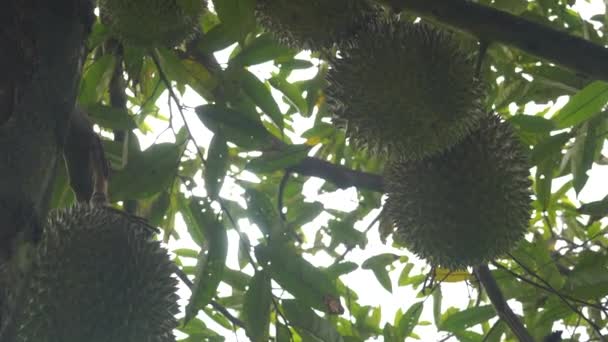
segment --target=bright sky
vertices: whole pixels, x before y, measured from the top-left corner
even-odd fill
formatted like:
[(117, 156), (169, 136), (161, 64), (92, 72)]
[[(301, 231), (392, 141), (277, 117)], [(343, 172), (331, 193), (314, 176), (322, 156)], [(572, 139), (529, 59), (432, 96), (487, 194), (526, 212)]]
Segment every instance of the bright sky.
[[(416, 292), (409, 287), (397, 287), (397, 280), (404, 264), (395, 263), (397, 269), (392, 273), (393, 287), (392, 294), (379, 285), (371, 271), (360, 269), (340, 278), (360, 295), (360, 305), (382, 306), (382, 325), (387, 321), (392, 323), (394, 314), (399, 309), (405, 311), (409, 306), (422, 299), (416, 299)], [(304, 194), (307, 201), (321, 201), (329, 208), (352, 212), (357, 206), (356, 192), (353, 188), (320, 195), (318, 190), (323, 183), (321, 179), (311, 179), (305, 183)], [(390, 252), (400, 255), (407, 255), (419, 267), (425, 267), (423, 263), (404, 250), (397, 250), (381, 243), (376, 229), (372, 229), (368, 237), (368, 244), (366, 250), (354, 249), (345, 259), (359, 263), (374, 255)], [(464, 283), (451, 283), (442, 285), (444, 311), (451, 306), (464, 308), (470, 300), (474, 300), (476, 294)], [(601, 199), (605, 194), (605, 187), (601, 180), (608, 178), (608, 168), (595, 165), (590, 172), (589, 182), (580, 197), (585, 202)], [(212, 135), (199, 121), (193, 112), (186, 112), (187, 120), (196, 137), (196, 144), (207, 147)], [(597, 14), (605, 12), (603, 0), (578, 0), (574, 7), (585, 19)], [(198, 246), (189, 239), (183, 220), (178, 217), (176, 228), (181, 237), (179, 241), (171, 240), (168, 245), (168, 249), (187, 248), (198, 250)], [(144, 148), (156, 141), (158, 132), (162, 132), (168, 123), (149, 118), (146, 122), (155, 130), (147, 135), (139, 134), (141, 144)], [(221, 195), (226, 198), (236, 200), (245, 208), (245, 202), (241, 197), (242, 191), (234, 185), (234, 181), (229, 177), (225, 180)], [(228, 266), (238, 270), (237, 252), (238, 238), (234, 230), (229, 230)], [(446, 333), (437, 333), (434, 328), (434, 323), (423, 327), (419, 326), (414, 330), (425, 341), (435, 341), (444, 337)], [(294, 138), (312, 126), (312, 120), (296, 116), (293, 127), (298, 131), (290, 136), (299, 144), (304, 140)], [(323, 214), (302, 229), (311, 240), (313, 234), (319, 226), (324, 225), (331, 216), (327, 214)], [(236, 336), (230, 331), (224, 330), (212, 321), (200, 315), (209, 326), (225, 332), (226, 341), (248, 341), (247, 337), (241, 333)], [(250, 70), (262, 79), (267, 79), (274, 70), (271, 62), (251, 67)], [(261, 237), (258, 230), (248, 224), (247, 220), (241, 220), (238, 225), (248, 235), (253, 244)], [(189, 89), (183, 97), (185, 105), (193, 107), (203, 104), (204, 100)], [(290, 81), (312, 78), (317, 70), (313, 69), (297, 71), (292, 74)], [(332, 262), (325, 254), (319, 253), (307, 259), (318, 265), (327, 265)], [(432, 298), (426, 301), (421, 319), (432, 323)], [(355, 229), (364, 230), (378, 213), (375, 209), (366, 219), (356, 224)], [(227, 62), (232, 47), (215, 54), (221, 63)], [(181, 304), (185, 305), (190, 295), (189, 290), (183, 285), (180, 290)], [(168, 116), (167, 97), (161, 97), (159, 104), (162, 113)], [(173, 107), (174, 127), (181, 127), (183, 124), (176, 109)], [(171, 132), (164, 132), (156, 142), (173, 141)], [(220, 287), (220, 296), (230, 295), (230, 288), (222, 283)], [(282, 105), (282, 110), (286, 110), (288, 106), (282, 102), (280, 94), (275, 91), (277, 102)], [(566, 102), (568, 98), (563, 98), (555, 104), (555, 110)], [(205, 196), (205, 191), (203, 187), (194, 191), (196, 195)], [(528, 106), (528, 113), (536, 113), (538, 106)], [(199, 173), (196, 180), (198, 184), (204, 184)], [(194, 264), (194, 260), (183, 260), (187, 265)], [(244, 271), (251, 274), (253, 270), (249, 265)], [(300, 58), (310, 58), (304, 52)], [(519, 309), (516, 302), (513, 308), (518, 312)], [(256, 180), (253, 175), (250, 180)]]

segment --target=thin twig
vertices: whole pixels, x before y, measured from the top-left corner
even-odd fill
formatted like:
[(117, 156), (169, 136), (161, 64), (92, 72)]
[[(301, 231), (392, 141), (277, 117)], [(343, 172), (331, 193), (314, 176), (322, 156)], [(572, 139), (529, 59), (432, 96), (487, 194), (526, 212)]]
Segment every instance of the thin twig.
[(601, 332), (601, 328), (591, 320), (586, 317), (578, 308), (573, 305), (562, 295), (556, 290), (545, 280), (521, 262), (511, 254), (507, 253), (522, 269), (530, 275), (542, 282), (546, 286), (551, 289), (552, 292), (565, 304), (574, 312), (576, 313), (588, 323), (603, 341), (606, 341), (603, 337)]

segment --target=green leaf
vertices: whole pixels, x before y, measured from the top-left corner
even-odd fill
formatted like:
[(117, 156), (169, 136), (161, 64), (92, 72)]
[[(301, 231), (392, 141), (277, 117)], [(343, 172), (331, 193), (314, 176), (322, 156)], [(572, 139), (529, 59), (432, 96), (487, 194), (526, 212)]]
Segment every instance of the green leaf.
[(608, 267), (608, 257), (605, 253), (592, 252), (590, 251), (583, 254), (579, 259), (578, 263), (569, 275), (563, 290), (566, 293), (578, 299), (585, 300), (598, 299), (603, 298), (608, 295), (608, 272), (605, 271)]
[(214, 134), (209, 146), (208, 155), (204, 175), (205, 185), (208, 195), (212, 199), (217, 199), (229, 166), (228, 151), (228, 147), (226, 142), (221, 134)]
[(581, 214), (589, 215), (593, 217), (600, 218), (604, 217), (608, 215), (608, 195), (601, 200), (584, 204), (578, 209)]
[(293, 340), (291, 336), (292, 335), (288, 327), (284, 325), (277, 322), (275, 325), (276, 327), (276, 342), (292, 342)]
[(420, 317), (423, 309), (423, 302), (419, 302), (412, 305), (403, 315), (399, 320), (398, 329), (398, 340), (401, 341), (408, 337), (411, 334), (418, 323)]
[(587, 172), (592, 166), (597, 154), (599, 154), (603, 146), (604, 137), (597, 135), (602, 132), (598, 132), (598, 127), (604, 129), (602, 124), (603, 118), (599, 117), (600, 120), (593, 119), (583, 125), (581, 125), (577, 131), (576, 139), (572, 147), (569, 152), (570, 154), (571, 170), (573, 177), (573, 187), (578, 195), (586, 183), (588, 178)]
[(390, 253), (384, 253), (382, 254), (376, 255), (369, 258), (363, 262), (362, 267), (364, 269), (370, 269), (372, 270), (376, 268), (386, 268), (386, 266), (391, 264), (400, 258), (398, 255)]
[(342, 275), (347, 274), (354, 271), (358, 268), (357, 264), (353, 262), (344, 262), (336, 264), (335, 264), (327, 268), (327, 273), (332, 277), (336, 278)]
[(86, 106), (85, 111), (94, 122), (102, 127), (115, 130), (130, 130), (138, 127), (137, 126), (133, 119), (129, 114), (128, 110), (97, 104)]
[(545, 161), (537, 167), (535, 178), (535, 192), (538, 200), (544, 212), (547, 210), (551, 201), (551, 195), (552, 185), (554, 170), (554, 165), (549, 161)]
[(154, 144), (146, 150), (136, 155), (131, 155), (129, 160), (125, 169), (115, 172), (110, 179), (109, 192), (112, 200), (115, 201), (127, 199), (135, 199), (148, 197), (161, 192), (169, 188), (176, 175), (180, 154), (180, 147), (174, 144), (168, 143)]
[(332, 324), (326, 320), (316, 315), (312, 310), (305, 306), (304, 306), (302, 302), (294, 300), (283, 300), (282, 303), (283, 310), (286, 317), (289, 321), (297, 330), (301, 330), (311, 335), (320, 341), (327, 342), (343, 342), (343, 338), (336, 330)]
[(86, 68), (81, 81), (78, 101), (83, 107), (99, 102), (101, 98), (108, 88), (113, 74), (116, 60), (112, 54), (106, 54), (94, 61), (91, 65)]
[(494, 323), (494, 324), (490, 329), (485, 337), (485, 342), (498, 342), (502, 341), (501, 337), (505, 332), (507, 327), (505, 322), (503, 320), (499, 320)]
[(339, 297), (335, 279), (330, 277), (328, 273), (319, 269), (307, 261), (303, 259), (301, 255), (296, 254), (294, 249), (286, 245), (276, 243), (268, 246), (258, 245), (255, 249), (255, 253), (256, 257), (277, 283), (283, 288), (288, 291), (295, 297), (315, 309), (325, 312), (332, 312), (335, 308), (328, 306), (328, 300), (332, 299), (338, 301)]
[(262, 63), (282, 57), (294, 55), (294, 52), (277, 42), (272, 35), (268, 33), (264, 33), (242, 49), (239, 54), (234, 57), (230, 62), (230, 66), (248, 66)]
[(548, 137), (535, 146), (530, 156), (530, 159), (533, 165), (538, 165), (544, 161), (556, 155), (557, 154), (561, 155), (561, 151), (566, 143), (570, 140), (572, 134), (565, 132), (552, 136)]
[(283, 115), (280, 110), (270, 91), (271, 90), (254, 75), (245, 69), (244, 69), (241, 75), (242, 87), (245, 92), (265, 114), (269, 116), (279, 129), (283, 130), (284, 125), (283, 120)]
[(256, 224), (262, 233), (269, 236), (279, 234), (282, 230), (282, 222), (279, 216), (277, 208), (269, 197), (264, 193), (259, 190), (252, 188), (247, 188), (245, 191), (245, 199), (247, 203), (247, 211), (249, 214), (249, 219)]
[(306, 145), (290, 145), (280, 151), (274, 151), (266, 152), (261, 156), (250, 161), (246, 166), (247, 170), (257, 173), (269, 173), (277, 170), (286, 169), (299, 163), (307, 157), (311, 147)]
[(199, 310), (206, 306), (215, 294), (223, 275), (226, 260), (228, 245), (228, 240), (226, 230), (222, 223), (218, 221), (210, 206), (203, 199), (199, 198), (193, 197), (190, 203), (190, 209), (194, 217), (203, 231), (208, 242), (208, 249), (206, 254), (201, 253), (196, 267), (197, 271), (191, 297), (186, 307), (185, 321), (187, 322), (195, 316)]
[(440, 328), (445, 331), (456, 332), (461, 331), (467, 328), (487, 321), (494, 317), (497, 314), (491, 304), (485, 306), (473, 307), (451, 314), (443, 320)]
[(266, 276), (264, 272), (256, 272), (250, 281), (249, 287), (245, 295), (243, 309), (246, 319), (247, 331), (248, 337), (254, 342), (264, 342), (268, 341), (271, 308), (272, 298), (270, 278)]
[(407, 285), (407, 282), (409, 278), (409, 274), (415, 265), (412, 263), (407, 263), (403, 269), (398, 280), (398, 285), (401, 286)]
[(392, 292), (392, 283), (386, 267), (393, 262), (399, 259), (399, 256), (394, 254), (388, 253), (373, 256), (364, 261), (361, 268), (372, 270), (375, 276), (378, 281), (387, 291)]
[(555, 123), (551, 120), (538, 116), (519, 114), (521, 115), (516, 115), (507, 120), (512, 124), (518, 129), (533, 133), (548, 133), (556, 128)]
[(173, 250), (173, 254), (174, 253), (178, 256), (183, 257), (194, 258), (198, 258), (199, 254), (198, 252), (192, 249), (182, 248), (180, 249)]
[(218, 84), (217, 80), (211, 74), (205, 67), (191, 60), (181, 60), (173, 51), (166, 49), (158, 49), (158, 59), (162, 70), (170, 81), (175, 81), (182, 85), (189, 85), (200, 95), (207, 99), (213, 99), (213, 91)]
[(214, 0), (214, 6), (215, 10), (224, 26), (230, 28), (230, 36), (234, 37), (239, 40), (243, 40), (247, 34), (255, 30), (256, 23), (254, 11), (255, 9), (255, 0)]
[(230, 141), (246, 149), (255, 149), (262, 150), (270, 146), (275, 138), (270, 134), (259, 120), (256, 121), (249, 116), (238, 111), (232, 110), (219, 105), (204, 105), (196, 108), (196, 113), (206, 127), (216, 134), (221, 132), (227, 141)]
[(205, 53), (212, 53), (226, 48), (233, 44), (238, 38), (236, 33), (231, 26), (221, 23), (211, 28), (207, 33), (203, 34), (197, 44), (197, 48), (201, 51)]
[(587, 120), (593, 116), (599, 113), (608, 102), (608, 83), (600, 81), (595, 81), (587, 86), (571, 97), (569, 101), (566, 105), (553, 115), (552, 119), (556, 124), (557, 128), (565, 128), (577, 125)]
[(297, 86), (288, 82), (288, 81), (281, 77), (275, 76), (268, 80), (271, 85), (276, 89), (282, 92), (285, 96), (291, 105), (295, 107), (301, 115), (306, 115), (308, 112), (308, 107), (306, 102), (302, 95), (301, 89)]
[(442, 294), (441, 287), (439, 284), (432, 293), (433, 301), (433, 315), (434, 321), (436, 326), (439, 327), (441, 326), (442, 298)]

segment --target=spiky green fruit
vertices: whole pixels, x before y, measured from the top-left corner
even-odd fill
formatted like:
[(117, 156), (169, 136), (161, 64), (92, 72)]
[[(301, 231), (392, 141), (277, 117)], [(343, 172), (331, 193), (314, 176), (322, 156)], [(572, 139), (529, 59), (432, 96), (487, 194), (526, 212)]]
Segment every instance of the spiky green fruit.
[(102, 16), (102, 20), (116, 37), (128, 44), (146, 47), (175, 46), (188, 38), (196, 32), (201, 14), (206, 5), (205, 0), (99, 0), (99, 5)]
[(407, 159), (420, 159), (442, 151), (460, 141), (476, 128), (484, 112), (482, 104), (483, 90), (480, 82), (475, 75), (475, 64), (461, 48), (452, 35), (423, 23), (413, 24), (391, 19), (383, 19), (370, 26), (367, 30), (360, 32), (354, 42), (340, 51), (340, 57), (332, 59), (327, 77), (329, 85), (326, 90), (327, 101), (338, 122), (346, 126), (347, 135), (357, 148), (363, 148), (374, 154), (395, 155)]
[(375, 7), (367, 0), (258, 0), (256, 7), (256, 16), (261, 25), (274, 34), (280, 41), (288, 46), (300, 49), (307, 49), (316, 50), (332, 47), (334, 43), (342, 43), (353, 38), (355, 33), (368, 24), (377, 13)]
[(177, 324), (174, 316), (178, 311), (175, 279), (172, 275), (175, 268), (167, 253), (157, 241), (153, 240), (146, 224), (139, 219), (109, 208), (95, 208), (80, 205), (69, 209), (56, 212), (49, 220), (39, 247), (26, 294), (26, 303), (18, 320), (18, 342), (162, 342), (175, 341), (172, 332)]
[(529, 170), (526, 154), (509, 124), (493, 115), (481, 120), (480, 128), (451, 149), (433, 157), (418, 161), (398, 161), (390, 163), (386, 169), (385, 179), (388, 198), (386, 204), (387, 215), (394, 225), (393, 240), (434, 265), (454, 269), (480, 264), (496, 258), (512, 249), (527, 231), (531, 208)]

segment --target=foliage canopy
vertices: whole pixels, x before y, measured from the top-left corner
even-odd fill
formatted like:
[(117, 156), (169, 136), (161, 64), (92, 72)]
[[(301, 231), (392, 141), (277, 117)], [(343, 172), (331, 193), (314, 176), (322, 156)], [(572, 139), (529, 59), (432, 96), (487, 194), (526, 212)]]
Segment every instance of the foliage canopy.
[[(471, 269), (454, 272), (432, 268), (402, 248), (365, 249), (388, 230), (382, 211), (382, 160), (351, 147), (343, 131), (332, 125), (325, 95), (328, 60), (337, 51), (327, 48), (308, 54), (283, 45), (256, 23), (255, 0), (213, 0), (200, 19), (200, 35), (176, 47), (151, 49), (114, 42), (110, 30), (97, 20), (88, 41), (88, 54), (77, 100), (102, 132), (104, 147), (112, 169), (109, 192), (113, 203), (140, 215), (163, 230), (162, 238), (173, 246), (192, 239), (196, 247), (174, 249), (176, 264), (193, 282), (179, 330), (183, 341), (231, 341), (231, 329), (256, 341), (362, 341), (379, 336), (391, 342), (438, 332), (436, 336), (451, 336), (460, 341), (515, 341), (509, 326), (498, 315)], [(522, 305), (518, 313), (533, 339), (540, 340), (555, 330), (564, 330), (563, 338), (603, 340), (608, 333), (608, 225), (608, 193), (595, 185), (602, 176), (595, 172), (608, 162), (602, 151), (608, 132), (608, 84), (499, 43), (490, 42), (481, 67), (481, 76), (488, 85), (486, 104), (513, 125), (520, 140), (529, 148), (533, 186), (533, 209), (526, 238), (513, 252), (490, 263), (491, 273), (506, 300)], [(601, 13), (586, 21), (572, 7), (574, 0), (482, 0), (478, 3), (606, 46), (607, 18)], [(379, 292), (408, 288), (409, 298), (395, 297), (401, 309), (387, 318), (381, 303), (361, 303), (366, 287), (344, 279), (362, 279), (380, 284)], [(51, 206), (64, 208), (75, 202), (65, 172), (58, 175)], [(323, 196), (352, 187), (357, 202), (354, 210), (335, 209)], [(449, 307), (441, 294), (450, 292), (450, 296), (471, 297), (460, 307)], [(464, 44), (477, 47), (476, 38), (455, 29), (454, 34)], [(551, 107), (562, 95), (570, 98), (556, 113)], [(406, 11), (401, 14), (403, 20), (414, 20), (416, 16)], [(314, 195), (304, 195), (313, 184), (319, 184)], [(325, 181), (310, 181), (312, 175)], [(153, 139), (161, 134), (164, 142)], [(365, 258), (350, 258), (355, 253)]]

